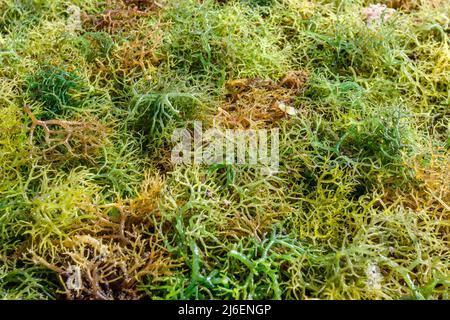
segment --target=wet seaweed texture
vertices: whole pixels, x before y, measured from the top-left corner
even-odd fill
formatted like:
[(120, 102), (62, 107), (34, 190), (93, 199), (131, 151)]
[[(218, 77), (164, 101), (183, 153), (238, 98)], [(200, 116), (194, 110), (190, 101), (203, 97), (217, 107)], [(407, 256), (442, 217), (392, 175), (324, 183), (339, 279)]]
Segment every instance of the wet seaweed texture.
[[(99, 300), (142, 299), (450, 299), (450, 96), (449, 1), (443, 0), (155, 0), (108, 0), (102, 1), (0, 0), (0, 299), (36, 300), (41, 299)], [(279, 130), (279, 167), (269, 169), (262, 164), (239, 164), (227, 161), (213, 164), (178, 164), (171, 161), (176, 128), (195, 136), (194, 120), (202, 122), (202, 129)]]

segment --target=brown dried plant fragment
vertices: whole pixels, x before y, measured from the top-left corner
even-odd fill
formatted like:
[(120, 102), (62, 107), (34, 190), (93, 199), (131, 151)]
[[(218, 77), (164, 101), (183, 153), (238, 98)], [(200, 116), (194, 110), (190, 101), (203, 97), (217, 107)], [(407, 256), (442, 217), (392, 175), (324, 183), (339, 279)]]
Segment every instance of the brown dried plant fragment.
[(56, 159), (67, 156), (89, 158), (97, 154), (105, 142), (109, 129), (97, 121), (92, 121), (88, 122), (82, 121), (50, 120), (38, 120), (31, 110), (30, 106), (25, 105), (24, 110), (30, 118), (32, 122), (29, 131), (29, 141), (31, 145), (35, 145), (35, 134), (38, 127), (43, 129), (45, 146), (42, 151), (43, 155), (45, 159)]
[[(169, 275), (172, 269), (180, 266), (180, 261), (171, 257), (164, 245), (160, 220), (160, 214), (158, 205), (162, 186), (162, 178), (147, 173), (139, 191), (136, 197), (132, 199), (119, 199), (114, 203), (92, 206), (96, 218), (90, 221), (84, 230), (80, 228), (59, 243), (55, 243), (58, 247), (54, 254), (47, 252), (42, 252), (33, 247), (29, 249), (30, 259), (35, 263), (43, 266), (57, 273), (61, 280), (67, 299), (93, 299), (97, 300), (130, 299), (138, 299), (143, 297), (143, 293), (139, 291), (137, 286), (146, 276), (156, 281), (161, 277)], [(119, 213), (116, 217), (108, 214), (111, 210), (115, 210)]]
[(386, 204), (391, 204), (400, 202), (405, 206), (414, 210), (426, 210), (440, 216), (445, 216), (447, 220), (450, 216), (450, 152), (446, 150), (429, 146), (425, 148), (425, 151), (407, 160), (405, 164), (414, 174), (415, 183), (409, 188), (390, 188), (383, 190), (382, 202)]
[(303, 93), (309, 75), (304, 71), (291, 71), (284, 76), (278, 83), (270, 79), (260, 79), (256, 78), (232, 80), (228, 81), (225, 86), (226, 92), (225, 97), (218, 108), (219, 112), (214, 119), (216, 123), (223, 127), (249, 129), (274, 126), (278, 120), (285, 118), (290, 115), (296, 114), (297, 110), (292, 106), (295, 98)]
[(83, 14), (82, 19), (83, 29), (89, 31), (103, 31), (110, 34), (114, 34), (135, 29), (141, 19), (147, 17), (163, 6), (156, 1), (150, 0), (109, 0), (106, 5), (106, 9), (102, 13), (89, 15)]
[[(113, 54), (117, 67), (117, 71), (121, 76), (125, 77), (133, 71), (136, 70), (141, 71), (150, 69), (159, 64), (159, 59), (155, 52), (161, 41), (161, 36), (155, 29), (155, 32), (141, 36), (135, 32), (133, 39), (125, 42), (118, 46), (118, 47)], [(158, 30), (158, 27), (154, 28)]]

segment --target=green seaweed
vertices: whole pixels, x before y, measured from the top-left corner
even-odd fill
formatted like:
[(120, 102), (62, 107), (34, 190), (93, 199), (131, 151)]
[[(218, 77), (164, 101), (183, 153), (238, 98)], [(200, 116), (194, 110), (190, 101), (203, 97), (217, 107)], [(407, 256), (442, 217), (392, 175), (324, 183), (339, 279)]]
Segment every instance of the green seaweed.
[[(449, 299), (450, 130), (449, 95), (450, 71), (448, 1), (402, 1), (388, 20), (369, 25), (363, 11), (370, 1), (315, 1), (297, 0), (257, 1), (180, 0), (150, 1), (26, 1), (4, 0), (0, 6), (0, 299)], [(262, 116), (257, 129), (279, 128), (279, 169), (268, 175), (261, 166), (228, 163), (176, 165), (171, 160), (173, 130), (183, 128), (192, 134), (192, 121), (201, 121), (204, 128), (234, 128), (238, 123), (253, 127), (256, 116)], [(81, 28), (72, 28), (73, 9), (80, 8)]]

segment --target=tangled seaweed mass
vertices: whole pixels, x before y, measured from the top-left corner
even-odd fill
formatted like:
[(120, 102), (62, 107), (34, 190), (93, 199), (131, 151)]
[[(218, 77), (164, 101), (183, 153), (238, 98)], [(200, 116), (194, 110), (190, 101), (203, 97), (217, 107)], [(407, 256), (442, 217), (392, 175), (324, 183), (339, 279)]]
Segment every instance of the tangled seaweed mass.
[[(95, 0), (32, 1), (0, 0), (0, 299), (450, 299), (450, 2), (445, 0), (264, 0)], [(187, 128), (195, 120), (205, 127), (240, 130), (279, 129), (279, 168), (267, 176), (255, 164), (175, 165), (171, 160), (172, 134), (176, 128)]]

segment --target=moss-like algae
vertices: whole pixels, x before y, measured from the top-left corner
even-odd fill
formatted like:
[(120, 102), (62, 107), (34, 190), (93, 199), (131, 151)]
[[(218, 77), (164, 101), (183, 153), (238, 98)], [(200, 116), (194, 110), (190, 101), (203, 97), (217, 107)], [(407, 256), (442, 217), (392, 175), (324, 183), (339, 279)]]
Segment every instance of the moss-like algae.
[[(369, 25), (363, 9), (374, 1), (350, 0), (328, 1), (285, 0), (263, 1), (174, 0), (156, 1), (4, 1), (0, 1), (0, 264), (0, 298), (5, 299), (285, 299), (449, 299), (450, 282), (450, 218), (449, 7), (448, 1), (381, 1), (396, 10), (389, 18)], [(280, 129), (280, 167), (278, 173), (265, 177), (257, 166), (228, 164), (192, 166), (177, 166), (170, 162), (171, 134), (175, 128), (187, 126), (191, 120), (202, 120), (205, 127)]]

